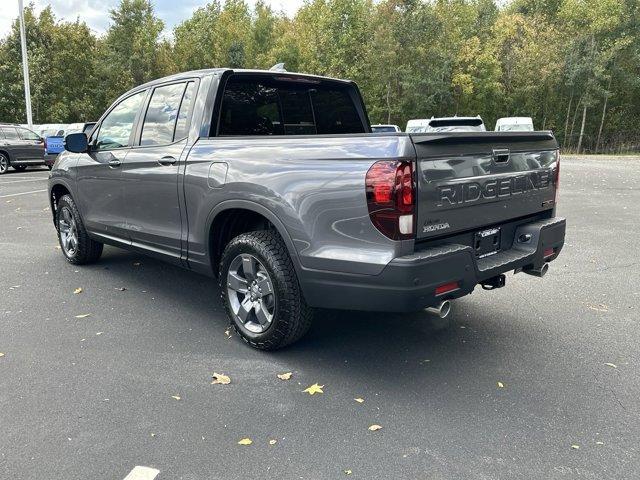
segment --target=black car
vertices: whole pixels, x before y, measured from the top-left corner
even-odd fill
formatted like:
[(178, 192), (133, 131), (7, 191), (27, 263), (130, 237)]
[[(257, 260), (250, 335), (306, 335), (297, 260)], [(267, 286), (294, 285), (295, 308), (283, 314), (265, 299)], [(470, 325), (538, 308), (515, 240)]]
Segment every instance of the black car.
[(19, 171), (23, 171), (29, 166), (44, 165), (45, 147), (44, 140), (34, 132), (26, 128), (17, 125), (7, 124), (0, 124), (0, 175), (6, 173), (10, 166)]

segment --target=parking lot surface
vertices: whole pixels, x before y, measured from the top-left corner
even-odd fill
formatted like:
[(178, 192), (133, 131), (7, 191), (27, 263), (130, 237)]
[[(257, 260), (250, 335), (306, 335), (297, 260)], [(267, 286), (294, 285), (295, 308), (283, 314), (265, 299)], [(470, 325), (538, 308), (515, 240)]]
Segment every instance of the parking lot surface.
[[(47, 170), (29, 170), (0, 177), (0, 353), (0, 479), (123, 479), (138, 465), (160, 470), (157, 479), (314, 479), (347, 478), (434, 479), (636, 479), (640, 471), (640, 262), (640, 158), (566, 158), (562, 158), (559, 214), (568, 218), (566, 246), (543, 280), (522, 274), (508, 275), (506, 288), (489, 293), (478, 288), (471, 296), (455, 301), (449, 321), (435, 320), (422, 313), (403, 315), (320, 311), (311, 332), (300, 342), (279, 352), (258, 352), (226, 333), (228, 325), (214, 280), (141, 256), (107, 246), (100, 263), (78, 268), (67, 263), (58, 248), (45, 191)], [(229, 385), (210, 384), (214, 372), (230, 376)], [(316, 382), (325, 393), (310, 395), (302, 391)], [(281, 380), (275, 375), (292, 371), (291, 380)], [(237, 445), (244, 437), (253, 440), (250, 446)]]

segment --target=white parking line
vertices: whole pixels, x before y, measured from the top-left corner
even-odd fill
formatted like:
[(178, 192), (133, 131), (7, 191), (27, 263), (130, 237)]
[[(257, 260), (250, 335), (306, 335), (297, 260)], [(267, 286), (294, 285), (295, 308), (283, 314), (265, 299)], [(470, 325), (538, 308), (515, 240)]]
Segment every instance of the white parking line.
[(18, 183), (30, 182), (41, 181), (46, 181), (49, 179), (47, 178), (39, 178), (37, 179), (23, 179), (15, 180), (11, 179), (11, 181), (1, 182), (0, 180), (0, 186), (2, 185)]
[(26, 192), (17, 193), (4, 195), (0, 195), (0, 198), (6, 198), (15, 196), (31, 194), (36, 193), (46, 192), (48, 190), (44, 189), (43, 190), (39, 190)]
[(158, 475), (160, 471), (156, 469), (149, 467), (140, 466), (136, 466), (123, 480), (152, 480)]

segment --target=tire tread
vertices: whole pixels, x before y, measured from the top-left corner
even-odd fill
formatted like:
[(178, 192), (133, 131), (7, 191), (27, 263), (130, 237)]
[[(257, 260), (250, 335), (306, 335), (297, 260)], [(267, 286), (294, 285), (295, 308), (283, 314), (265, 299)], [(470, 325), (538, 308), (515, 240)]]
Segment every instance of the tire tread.
[[(219, 275), (222, 300), (233, 328), (244, 341), (255, 348), (263, 350), (275, 350), (291, 344), (300, 339), (309, 329), (312, 323), (313, 309), (307, 305), (300, 288), (296, 272), (286, 246), (278, 233), (270, 230), (247, 232), (234, 238), (226, 247), (221, 258)], [(239, 250), (247, 247), (264, 257), (275, 276), (274, 281), (280, 294), (278, 301), (277, 318), (271, 328), (276, 328), (261, 340), (249, 338), (237, 327), (227, 302), (225, 281), (226, 277), (226, 269)]]

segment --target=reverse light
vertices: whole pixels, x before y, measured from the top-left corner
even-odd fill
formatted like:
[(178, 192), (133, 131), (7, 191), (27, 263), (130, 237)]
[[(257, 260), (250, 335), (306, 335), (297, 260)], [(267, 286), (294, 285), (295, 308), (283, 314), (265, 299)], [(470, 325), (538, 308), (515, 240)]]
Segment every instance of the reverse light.
[(412, 239), (415, 232), (415, 185), (413, 175), (413, 163), (405, 161), (383, 160), (373, 164), (367, 172), (365, 182), (367, 203), (370, 217), (372, 222), (381, 233), (394, 240)]

